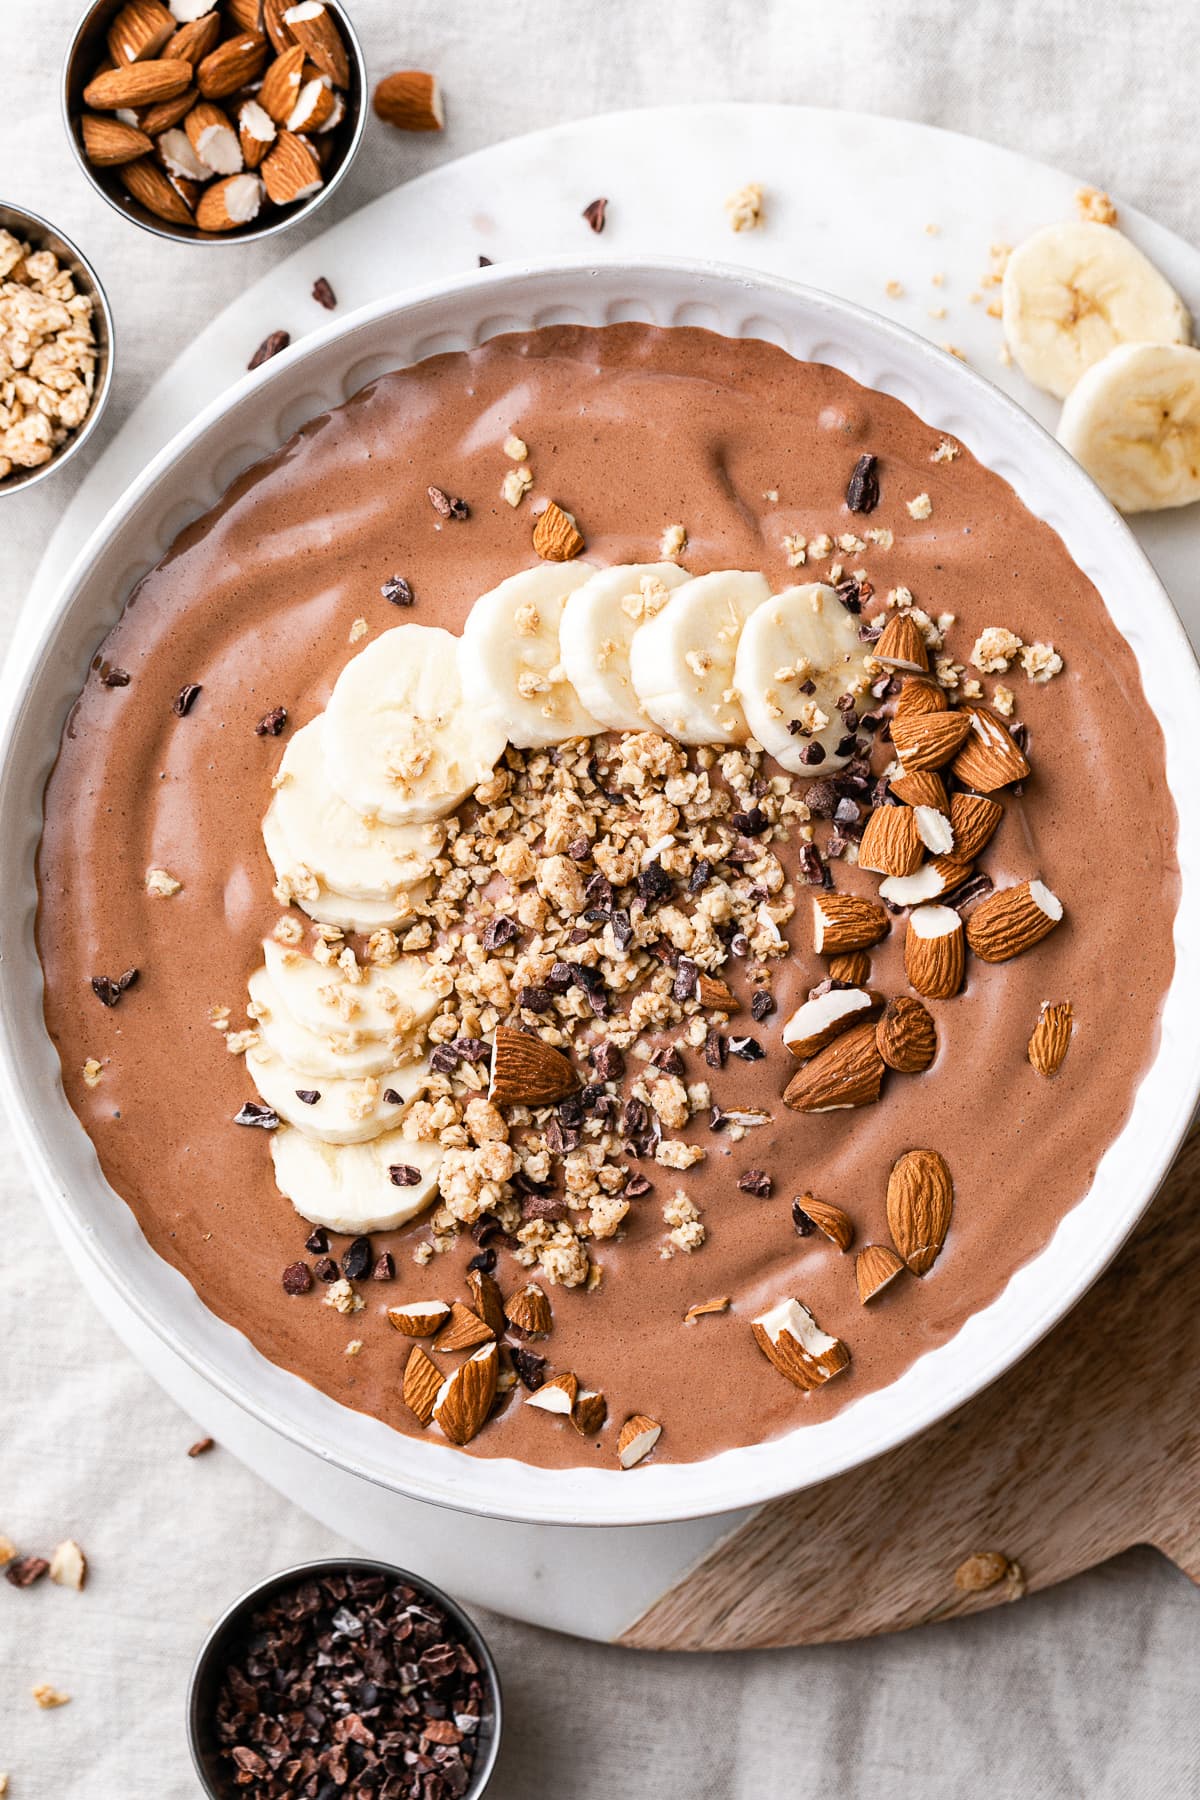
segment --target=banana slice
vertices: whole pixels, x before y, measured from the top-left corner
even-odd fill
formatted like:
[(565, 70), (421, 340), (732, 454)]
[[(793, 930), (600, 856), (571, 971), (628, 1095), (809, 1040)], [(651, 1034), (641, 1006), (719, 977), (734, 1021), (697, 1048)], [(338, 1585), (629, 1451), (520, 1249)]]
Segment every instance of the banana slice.
[(1002, 288), (1003, 322), (1008, 345), (1021, 370), (1034, 384), (1061, 398), (1070, 393), (1081, 376), (1118, 344), (1133, 343), (1187, 344), (1191, 338), (1190, 319), (1183, 301), (1142, 253), (1116, 229), (1089, 221), (1049, 225), (1022, 242), (1007, 259)]
[(441, 628), (407, 624), (384, 633), (345, 666), (335, 685), (321, 727), (329, 785), (356, 811), (395, 826), (423, 822), (447, 816), (491, 772), (506, 746), (505, 724), (492, 713), (464, 700), (459, 663), (459, 640)]
[(392, 967), (364, 967), (361, 981), (350, 982), (336, 965), (324, 966), (299, 950), (284, 947), (271, 937), (262, 940), (266, 969), (278, 997), (290, 1015), (309, 1030), (322, 1035), (352, 1031), (365, 1037), (391, 1039), (406, 1036), (433, 1017), (441, 997), (434, 987), (435, 973), (419, 956), (402, 956)]
[(475, 601), (464, 625), (460, 654), (464, 695), (468, 703), (500, 720), (512, 745), (521, 748), (548, 747), (569, 738), (594, 734), (600, 727), (580, 701), (563, 667), (560, 646), (560, 624), (568, 597), (596, 572), (592, 565), (575, 561), (564, 563), (548, 562), (510, 577)]
[(771, 594), (767, 580), (757, 572), (720, 571), (694, 578), (676, 589), (665, 607), (635, 632), (629, 654), (631, 680), (638, 701), (650, 719), (666, 733), (688, 744), (743, 743), (750, 732), (736, 691), (734, 667), (739, 637), (746, 621)]
[[(843, 767), (849, 756), (838, 753), (837, 744), (847, 735), (844, 719), (835, 702), (848, 693), (856, 699), (870, 686), (866, 665), (868, 650), (858, 638), (858, 623), (827, 584), (811, 583), (789, 588), (755, 610), (744, 625), (737, 652), (734, 678), (752, 734), (784, 769), (801, 774), (822, 774)], [(814, 761), (814, 744), (824, 753)]]
[(645, 731), (655, 725), (638, 703), (630, 675), (629, 654), (635, 631), (664, 608), (673, 590), (691, 578), (676, 563), (621, 565), (597, 571), (568, 597), (559, 627), (562, 665), (581, 702), (601, 725), (615, 731)]
[(351, 897), (324, 886), (309, 867), (292, 858), (280, 826), (277, 805), (274, 800), (263, 820), (262, 832), (263, 840), (281, 889), (314, 921), (338, 926), (344, 930), (364, 934), (412, 921), (413, 902), (428, 895), (431, 884), (429, 878), (403, 889), (389, 900)]
[[(407, 1141), (397, 1129), (365, 1143), (338, 1145), (321, 1143), (285, 1126), (271, 1134), (271, 1148), (277, 1186), (304, 1219), (338, 1233), (354, 1235), (397, 1228), (422, 1212), (436, 1196), (438, 1171), (445, 1153), (439, 1144)], [(400, 1171), (401, 1181), (394, 1179), (390, 1170)]]
[(254, 1022), (263, 1042), (275, 1055), (301, 1075), (319, 1078), (300, 1085), (318, 1085), (321, 1077), (359, 1079), (385, 1073), (403, 1059), (393, 1039), (367, 1038), (350, 1030), (313, 1032), (294, 1019), (288, 1012), (265, 968), (256, 969), (247, 982), (250, 1000), (255, 1010)]
[[(325, 767), (321, 716), (291, 736), (278, 769), (269, 816), (274, 820), (276, 843), (284, 850), (287, 866), (302, 865), (323, 885), (339, 895), (376, 901), (391, 901), (399, 890), (411, 888), (429, 876), (432, 862), (442, 851), (446, 830), (440, 822), (406, 825), (387, 824), (354, 811), (330, 786)], [(268, 846), (278, 875), (281, 871), (273, 850)]]
[(1058, 437), (1121, 512), (1133, 513), (1187, 505), (1200, 499), (1200, 350), (1175, 344), (1136, 344), (1115, 348), (1083, 376), (1063, 406)]
[(246, 1068), (263, 1102), (303, 1134), (331, 1144), (365, 1142), (395, 1128), (411, 1104), (427, 1088), (430, 1072), (426, 1061), (358, 1080), (324, 1077), (318, 1084), (274, 1055), (263, 1043), (251, 1047), (245, 1054)]

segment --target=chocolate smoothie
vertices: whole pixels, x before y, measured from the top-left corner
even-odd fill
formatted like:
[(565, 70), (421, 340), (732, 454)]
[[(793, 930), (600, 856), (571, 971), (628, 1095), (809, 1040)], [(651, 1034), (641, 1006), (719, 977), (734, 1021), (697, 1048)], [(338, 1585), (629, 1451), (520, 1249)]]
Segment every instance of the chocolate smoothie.
[[(151, 1245), (270, 1360), (410, 1436), (453, 1437), (402, 1397), (414, 1343), (446, 1378), (472, 1351), (399, 1334), (387, 1310), (440, 1299), (487, 1313), (469, 1272), (494, 1277), (505, 1300), (532, 1282), (549, 1300), (549, 1333), (505, 1332), (497, 1400), (467, 1453), (615, 1468), (622, 1421), (641, 1414), (662, 1427), (654, 1459), (687, 1461), (813, 1423), (891, 1381), (996, 1297), (1086, 1191), (1154, 1052), (1179, 886), (1161, 735), (1129, 649), (1063, 545), (1000, 480), (894, 400), (764, 343), (628, 325), (538, 330), (388, 375), (307, 426), (185, 533), (139, 587), (87, 673), (46, 792), (38, 932), (47, 1012), (69, 1102)], [(604, 731), (585, 744), (505, 752), (498, 781), (453, 815), (445, 855), (395, 934), (404, 957), (496, 964), (480, 998), (448, 990), (423, 1040), (445, 1153), (459, 1166), (502, 1131), (508, 1156), (481, 1211), (446, 1196), (398, 1230), (369, 1230), (341, 1281), (352, 1234), (314, 1231), (275, 1182), (272, 1112), (256, 1090), (247, 986), (270, 940), (308, 957), (318, 940), (300, 904), (282, 908), (262, 831), (280, 758), (297, 731), (323, 715), (342, 670), (395, 626), (462, 628), (478, 596), (540, 561), (530, 535), (550, 501), (570, 516), (593, 568), (673, 562), (683, 574), (760, 572), (773, 592), (827, 583), (850, 614), (870, 680), (843, 705), (843, 752), (784, 769), (764, 751)], [(1030, 772), (989, 789), (1003, 816), (970, 867), (946, 861), (945, 901), (966, 923), (965, 979), (944, 998), (906, 972), (907, 906), (896, 900), (860, 967), (814, 949), (814, 897), (887, 898), (886, 878), (857, 860), (871, 813), (893, 802), (901, 692), (917, 684), (941, 718), (984, 704)], [(783, 1044), (783, 1025), (830, 978), (879, 997), (919, 999), (936, 1027), (936, 1055), (921, 1072), (871, 1068), (877, 1093), (835, 1110), (794, 1110), (782, 1097), (802, 1064)], [(937, 1152), (953, 1180), (953, 1217), (923, 1275), (886, 1206), (892, 1165), (914, 1147)], [(751, 1323), (791, 1297), (850, 1352), (848, 1365), (805, 1392), (765, 1353)], [(566, 1104), (486, 1098), (492, 1038), (508, 1029), (559, 1049), (574, 1071)], [(1007, 925), (972, 927), (997, 894), (1037, 879), (1061, 902), (1062, 922), (988, 961)], [(539, 1386), (566, 1374), (605, 1399), (606, 1423), (530, 1404)], [(904, 615), (925, 647), (911, 668), (871, 661), (881, 626)], [(689, 956), (688, 915), (717, 884), (734, 897), (705, 940), (720, 957)], [(1026, 1051), (1046, 1003), (1071, 1008), (1066, 1058)], [(602, 972), (625, 927), (636, 933), (636, 972), (615, 992)], [(640, 853), (610, 880), (614, 820), (643, 821)], [(872, 1270), (856, 1254), (879, 1245), (900, 1271), (864, 1304)], [(320, 954), (376, 964), (370, 933), (349, 932)], [(560, 846), (538, 836), (552, 805), (587, 828)], [(795, 740), (815, 753), (830, 735), (796, 703)], [(854, 1240), (843, 1250), (820, 1225), (844, 1213)], [(980, 790), (941, 759), (948, 796)]]

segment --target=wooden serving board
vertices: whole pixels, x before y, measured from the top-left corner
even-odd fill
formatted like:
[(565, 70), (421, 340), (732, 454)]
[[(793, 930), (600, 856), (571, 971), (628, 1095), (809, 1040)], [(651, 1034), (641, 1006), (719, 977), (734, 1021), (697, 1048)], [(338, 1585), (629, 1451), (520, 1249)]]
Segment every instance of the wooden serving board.
[[(1200, 1584), (1200, 1128), (1189, 1139), (1138, 1232), (1090, 1294), (1016, 1369), (931, 1431), (867, 1466), (767, 1506), (713, 1547), (693, 1569), (654, 1603), (619, 1641), (631, 1647), (682, 1650), (758, 1648), (859, 1638), (974, 1612), (1061, 1581), (1138, 1544), (1154, 1545)], [(954, 1574), (967, 1557), (997, 1551), (1020, 1568), (984, 1591), (963, 1592)]]

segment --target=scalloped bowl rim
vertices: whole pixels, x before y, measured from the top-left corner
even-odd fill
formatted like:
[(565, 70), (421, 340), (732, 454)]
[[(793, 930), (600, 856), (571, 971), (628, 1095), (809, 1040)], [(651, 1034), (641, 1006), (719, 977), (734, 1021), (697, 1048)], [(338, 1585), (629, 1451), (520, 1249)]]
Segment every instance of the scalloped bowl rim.
[[(375, 303), (321, 329), (221, 395), (151, 461), (77, 557), (24, 668), (9, 666), (0, 731), (0, 838), (10, 850), (0, 869), (0, 1084), (42, 1203), (147, 1326), (196, 1372), (260, 1423), (350, 1473), (410, 1498), (505, 1520), (603, 1526), (666, 1522), (739, 1509), (833, 1477), (892, 1448), (944, 1417), (1004, 1373), (1057, 1323), (1112, 1259), (1150, 1202), (1190, 1121), (1200, 1085), (1200, 1050), (1193, 1024), (1200, 992), (1200, 791), (1189, 780), (1188, 730), (1200, 711), (1200, 672), (1179, 619), (1136, 539), (1086, 475), (1031, 417), (979, 375), (916, 335), (857, 306), (779, 278), (688, 259), (554, 259), (481, 270)], [(1181, 895), (1175, 926), (1176, 971), (1164, 1002), (1159, 1043), (1123, 1128), (1101, 1158), (1093, 1183), (1040, 1253), (1016, 1271), (1000, 1295), (888, 1386), (855, 1400), (830, 1419), (693, 1463), (549, 1470), (503, 1458), (479, 1458), (403, 1434), (328, 1397), (265, 1358), (241, 1333), (208, 1310), (185, 1278), (149, 1248), (130, 1209), (105, 1181), (91, 1142), (66, 1102), (57, 1055), (43, 1021), (41, 972), (34, 947), (35, 863), (44, 789), (64, 719), (97, 644), (118, 616), (134, 579), (158, 561), (182, 526), (210, 507), (237, 473), (276, 448), (308, 417), (343, 400), (381, 372), (497, 335), (553, 322), (600, 324), (629, 319), (708, 326), (730, 336), (762, 336), (904, 401), (934, 429), (961, 440), (1059, 534), (1130, 643), (1165, 736), (1168, 784), (1178, 810)]]

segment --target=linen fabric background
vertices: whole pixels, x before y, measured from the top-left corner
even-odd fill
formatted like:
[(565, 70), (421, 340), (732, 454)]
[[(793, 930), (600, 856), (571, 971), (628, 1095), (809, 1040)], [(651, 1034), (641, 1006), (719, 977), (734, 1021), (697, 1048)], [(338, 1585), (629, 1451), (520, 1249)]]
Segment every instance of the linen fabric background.
[[(494, 1800), (552, 1795), (567, 1800), (777, 1800), (790, 1795), (853, 1800), (1047, 1800), (1193, 1796), (1200, 1788), (1200, 1713), (1195, 1696), (1200, 1597), (1180, 1573), (1149, 1551), (1135, 1553), (1063, 1588), (976, 1619), (865, 1644), (741, 1656), (657, 1658), (588, 1645), (483, 1616), (505, 1683), (509, 1718)], [(987, 137), (1070, 169), (1200, 240), (1200, 153), (1187, 8), (1169, 0), (756, 0), (592, 1), (350, 0), (374, 76), (400, 66), (437, 70), (448, 96), (448, 130), (428, 140), (369, 130), (358, 165), (313, 230), (432, 164), (541, 125), (624, 107), (713, 99), (805, 102), (897, 114)], [(78, 1536), (94, 1566), (86, 1592), (0, 1586), (0, 1771), (9, 1771), (11, 1800), (188, 1800), (197, 1793), (184, 1742), (183, 1699), (189, 1666), (205, 1624), (244, 1586), (272, 1568), (344, 1547), (220, 1450), (190, 1462), (184, 1451), (199, 1433), (120, 1346), (77, 1285), (36, 1205), (5, 1125), (0, 1125), (0, 1529), (28, 1548)], [(58, 117), (58, 67), (83, 0), (1, 0), (0, 194), (51, 217), (90, 251), (120, 320), (122, 370), (101, 440), (211, 316), (300, 239), (212, 256), (161, 244), (123, 224), (88, 188), (72, 164)], [(72, 469), (25, 497), (0, 503), (0, 630), (6, 643), (27, 584), (77, 475)], [(42, 1713), (29, 1693), (42, 1680), (70, 1692), (70, 1706)]]

